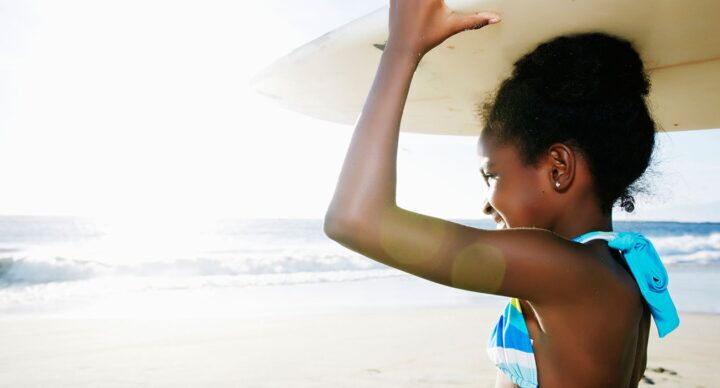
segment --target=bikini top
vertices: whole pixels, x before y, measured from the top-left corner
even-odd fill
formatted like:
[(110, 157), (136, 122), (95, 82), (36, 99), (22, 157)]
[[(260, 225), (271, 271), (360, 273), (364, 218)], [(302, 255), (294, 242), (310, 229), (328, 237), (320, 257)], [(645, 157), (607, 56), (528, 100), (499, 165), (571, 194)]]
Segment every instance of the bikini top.
[[(603, 239), (608, 241), (608, 246), (620, 250), (630, 271), (635, 279), (642, 294), (649, 307), (657, 328), (659, 336), (663, 337), (679, 325), (679, 318), (667, 288), (668, 275), (658, 255), (650, 241), (640, 233), (632, 232), (613, 232), (593, 231), (571, 239), (581, 243), (594, 239)], [(493, 330), (487, 345), (487, 353), (496, 366), (517, 385), (522, 388), (538, 387), (537, 370), (532, 345), (519, 300), (513, 297), (504, 310)]]

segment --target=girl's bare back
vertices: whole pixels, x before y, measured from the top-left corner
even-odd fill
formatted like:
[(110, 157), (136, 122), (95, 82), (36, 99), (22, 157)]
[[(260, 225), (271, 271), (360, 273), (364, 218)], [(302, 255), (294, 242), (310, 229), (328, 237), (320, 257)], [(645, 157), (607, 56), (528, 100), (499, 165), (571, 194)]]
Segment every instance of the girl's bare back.
[[(603, 240), (586, 243), (588, 250), (588, 262), (595, 267), (596, 279), (588, 279), (598, 291), (592, 299), (564, 305), (543, 306), (525, 300), (521, 301), (524, 316), (533, 344), (540, 386), (567, 387), (636, 387), (646, 367), (646, 353), (650, 322), (650, 315), (631, 273), (621, 264), (624, 260), (617, 251), (608, 248)], [(510, 380), (500, 373), (496, 387), (515, 387)]]

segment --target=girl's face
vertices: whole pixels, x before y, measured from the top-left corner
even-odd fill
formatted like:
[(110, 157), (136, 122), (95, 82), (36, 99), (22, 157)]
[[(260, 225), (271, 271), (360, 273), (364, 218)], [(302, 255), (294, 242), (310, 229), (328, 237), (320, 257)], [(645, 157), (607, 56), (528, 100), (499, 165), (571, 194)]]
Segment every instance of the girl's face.
[(542, 170), (527, 166), (523, 166), (520, 156), (515, 146), (509, 145), (500, 145), (492, 135), (481, 135), (478, 144), (478, 151), (480, 158), (480, 172), (483, 176), (488, 189), (488, 195), (483, 209), (486, 214), (493, 216), (498, 224), (497, 229), (516, 227), (532, 227), (547, 228), (547, 222), (548, 203), (543, 203), (546, 196), (547, 184), (543, 179), (545, 175)]

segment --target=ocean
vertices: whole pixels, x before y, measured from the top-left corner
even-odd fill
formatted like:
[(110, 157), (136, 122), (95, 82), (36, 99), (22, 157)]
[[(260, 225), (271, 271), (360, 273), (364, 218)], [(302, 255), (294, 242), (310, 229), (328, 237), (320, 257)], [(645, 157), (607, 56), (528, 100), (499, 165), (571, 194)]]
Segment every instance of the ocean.
[[(51, 315), (75, 314), (100, 316), (170, 314), (189, 316), (227, 312), (288, 311), (357, 308), (401, 308), (405, 307), (486, 304), (503, 305), (500, 297), (453, 289), (412, 276), (374, 261), (345, 248), (323, 235), (321, 219), (252, 219), (132, 218), (96, 219), (76, 217), (2, 216), (0, 220), (0, 315), (42, 314)], [(637, 231), (649, 237), (667, 268), (670, 278), (669, 287), (679, 311), (718, 314), (720, 309), (720, 223), (644, 222), (618, 222), (614, 224), (615, 231)], [(455, 220), (459, 223), (480, 228), (495, 229), (491, 220)]]

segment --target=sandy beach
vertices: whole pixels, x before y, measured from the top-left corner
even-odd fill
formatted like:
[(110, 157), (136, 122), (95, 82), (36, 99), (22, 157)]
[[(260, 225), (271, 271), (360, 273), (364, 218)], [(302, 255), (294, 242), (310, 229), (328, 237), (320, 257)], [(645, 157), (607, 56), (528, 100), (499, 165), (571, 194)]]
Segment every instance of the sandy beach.
[[(0, 319), (0, 385), (11, 387), (197, 387), (202, 386), (225, 387), (493, 387), (495, 371), (485, 355), (485, 340), (497, 313), (496, 309), (487, 307), (455, 307), (427, 308), (410, 307), (399, 309), (382, 308), (371, 311), (248, 314), (234, 317), (129, 319), (26, 317)], [(720, 320), (716, 315), (682, 314), (680, 329), (660, 341), (656, 332), (651, 332), (646, 386), (671, 387), (711, 387), (720, 385), (720, 372), (716, 366), (720, 356), (717, 330)]]

